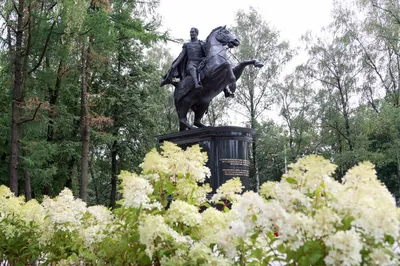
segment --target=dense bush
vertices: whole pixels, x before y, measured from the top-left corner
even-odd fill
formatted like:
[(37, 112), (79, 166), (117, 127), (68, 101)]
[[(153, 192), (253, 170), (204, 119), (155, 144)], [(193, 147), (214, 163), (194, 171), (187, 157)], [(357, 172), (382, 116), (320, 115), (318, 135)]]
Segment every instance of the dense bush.
[[(24, 265), (33, 262), (56, 265), (260, 265), (275, 263), (299, 265), (395, 265), (399, 263), (399, 254), (395, 251), (399, 242), (400, 214), (393, 197), (383, 185), (377, 180), (373, 165), (367, 162), (351, 168), (340, 184), (331, 177), (336, 167), (320, 156), (307, 156), (295, 163), (280, 182), (267, 182), (262, 185), (260, 195), (251, 191), (241, 194), (242, 186), (239, 179), (233, 179), (221, 186), (209, 202), (206, 196), (212, 190), (205, 182), (210, 170), (204, 166), (207, 158), (197, 145), (184, 151), (172, 143), (165, 143), (160, 154), (155, 149), (148, 154), (141, 165), (143, 170), (140, 175), (124, 172), (120, 174), (122, 199), (119, 203), (120, 207), (112, 211), (102, 206), (87, 207), (80, 199), (75, 199), (70, 190), (65, 189), (55, 199), (45, 198), (41, 204), (33, 200), (26, 203), (22, 197), (16, 197), (4, 186), (0, 187), (0, 250), (3, 259), (14, 265)], [(214, 208), (215, 204), (226, 207), (220, 211)]]

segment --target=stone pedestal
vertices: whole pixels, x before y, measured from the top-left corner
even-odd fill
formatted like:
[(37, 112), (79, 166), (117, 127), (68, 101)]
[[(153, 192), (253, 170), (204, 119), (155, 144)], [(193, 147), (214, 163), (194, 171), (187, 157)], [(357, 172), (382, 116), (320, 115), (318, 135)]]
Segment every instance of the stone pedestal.
[(249, 151), (250, 145), (255, 135), (255, 129), (237, 127), (226, 126), (222, 127), (207, 127), (178, 132), (157, 136), (157, 139), (160, 144), (165, 141), (173, 142), (184, 149), (189, 146), (199, 144), (203, 151), (207, 151), (208, 159), (207, 166), (210, 168), (211, 176), (209, 181), (214, 193), (217, 188), (228, 180), (234, 177), (239, 177), (247, 191), (249, 183), (249, 167), (250, 163), (249, 156)]

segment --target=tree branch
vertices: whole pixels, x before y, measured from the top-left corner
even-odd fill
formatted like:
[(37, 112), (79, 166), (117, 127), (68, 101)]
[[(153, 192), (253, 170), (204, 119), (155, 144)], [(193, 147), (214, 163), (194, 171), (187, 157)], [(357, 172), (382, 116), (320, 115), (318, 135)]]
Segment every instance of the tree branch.
[(50, 29), (50, 31), (46, 39), (46, 41), (40, 57), (38, 62), (37, 63), (32, 69), (28, 71), (28, 75), (35, 71), (41, 64), (47, 49), (52, 32), (53, 29), (55, 24), (55, 21), (54, 21)]
[(51, 5), (48, 9), (48, 11), (49, 11), (54, 8), (57, 4), (57, 2), (53, 2), (55, 3)]
[(34, 113), (32, 117), (33, 118), (28, 118), (18, 122), (18, 125), (20, 125), (27, 122), (32, 121), (34, 120), (39, 109), (42, 104), (43, 103), (39, 103), (38, 107), (36, 108)]
[(390, 10), (382, 7), (376, 4), (373, 4), (372, 6), (382, 10), (383, 11), (388, 13), (395, 19), (398, 24), (400, 24), (400, 19)]
[(14, 0), (12, 0), (13, 6), (15, 10), (16, 11), (18, 16), (22, 16), (22, 14), (20, 13), (18, 8)]

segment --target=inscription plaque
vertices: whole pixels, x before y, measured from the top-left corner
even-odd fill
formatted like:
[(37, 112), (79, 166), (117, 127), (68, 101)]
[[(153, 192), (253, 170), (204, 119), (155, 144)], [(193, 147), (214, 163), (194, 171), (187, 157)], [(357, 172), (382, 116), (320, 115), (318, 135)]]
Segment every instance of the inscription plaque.
[(166, 141), (174, 142), (184, 149), (195, 144), (199, 144), (203, 151), (207, 152), (208, 156), (208, 161), (206, 165), (211, 169), (211, 177), (207, 180), (214, 192), (223, 184), (228, 180), (236, 177), (240, 178), (245, 189), (248, 189), (249, 181), (249, 168), (250, 164), (249, 157), (249, 146), (255, 135), (254, 129), (237, 127), (206, 127), (202, 128), (163, 135), (157, 137), (159, 143)]
[(222, 173), (224, 177), (225, 180), (235, 177), (240, 177), (241, 179), (250, 177), (249, 176), (249, 167), (250, 163), (249, 160), (244, 159), (230, 158), (221, 158)]

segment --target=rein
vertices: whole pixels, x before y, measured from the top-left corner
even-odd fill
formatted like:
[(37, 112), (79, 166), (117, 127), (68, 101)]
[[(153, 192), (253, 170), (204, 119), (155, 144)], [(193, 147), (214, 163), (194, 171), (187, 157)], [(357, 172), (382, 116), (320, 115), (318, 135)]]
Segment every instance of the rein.
[(236, 59), (238, 63), (240, 63), (239, 59), (229, 50), (227, 51)]
[[(215, 53), (211, 55), (207, 55), (207, 58), (206, 56), (205, 61), (208, 60), (212, 59), (213, 57), (218, 55), (219, 56), (220, 56), (225, 59), (228, 59), (220, 55), (221, 52), (230, 48), (227, 47), (227, 48), (222, 47), (222, 49), (216, 53)], [(218, 44), (211, 44), (206, 46), (210, 48), (213, 46), (215, 46), (219, 45), (224, 46), (220, 43), (216, 43)]]

